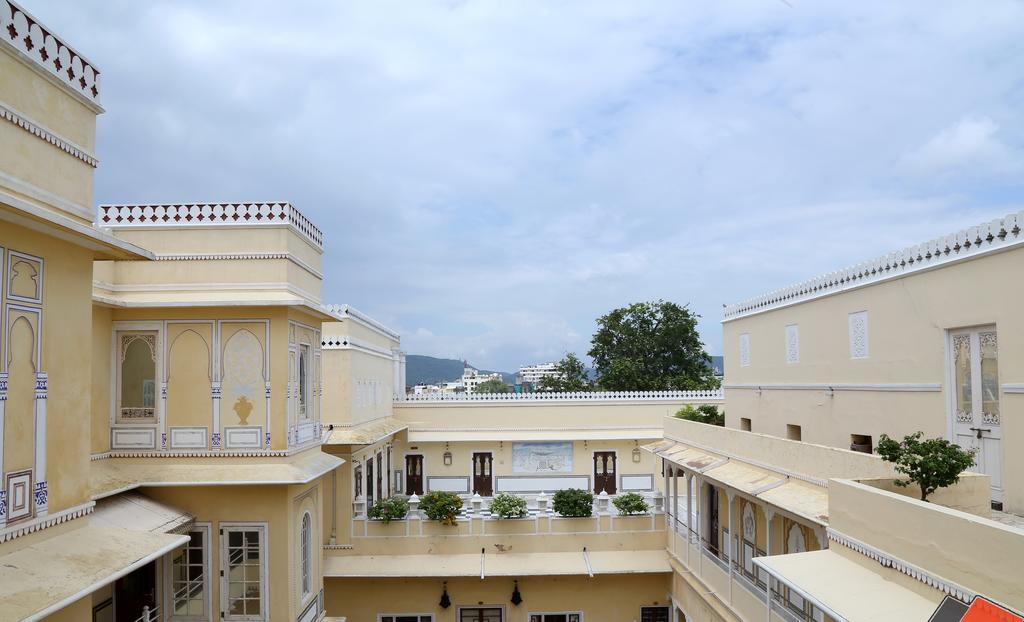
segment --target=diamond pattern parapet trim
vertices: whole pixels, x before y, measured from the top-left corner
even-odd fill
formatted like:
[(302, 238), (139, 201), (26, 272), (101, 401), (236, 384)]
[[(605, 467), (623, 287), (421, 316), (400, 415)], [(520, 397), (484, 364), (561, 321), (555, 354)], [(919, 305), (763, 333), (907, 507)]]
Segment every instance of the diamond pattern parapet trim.
[(1024, 210), (914, 246), (800, 283), (764, 294), (736, 304), (726, 305), (723, 316), (726, 321), (812, 299), (876, 282), (939, 266), (983, 253), (1002, 250), (1024, 242)]
[(321, 231), (297, 209), (288, 202), (246, 202), (242, 203), (192, 203), (172, 204), (100, 205), (96, 225), (113, 229), (135, 227), (233, 226), (287, 225), (310, 242), (318, 249), (323, 249), (323, 236)]
[(24, 9), (10, 0), (0, 0), (0, 39), (34, 62), (76, 94), (96, 105), (100, 105), (100, 72), (93, 64), (72, 48), (62, 41)]

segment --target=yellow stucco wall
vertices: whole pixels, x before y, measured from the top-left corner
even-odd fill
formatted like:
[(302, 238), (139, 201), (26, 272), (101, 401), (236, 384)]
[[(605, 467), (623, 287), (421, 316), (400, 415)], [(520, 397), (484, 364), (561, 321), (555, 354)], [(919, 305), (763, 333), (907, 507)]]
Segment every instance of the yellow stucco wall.
[(443, 579), (326, 579), (325, 593), (328, 616), (347, 616), (348, 622), (377, 622), (377, 615), (384, 613), (409, 613), (432, 614), (437, 622), (456, 622), (458, 609), (462, 607), (504, 606), (506, 622), (528, 622), (530, 612), (582, 611), (587, 622), (609, 620), (632, 622), (640, 619), (640, 607), (644, 605), (667, 605), (671, 576), (667, 574), (601, 575), (594, 577), (520, 577), (518, 585), (523, 601), (518, 607), (509, 602), (513, 588), (513, 577), (495, 577), (482, 580), (471, 578), (448, 579), (447, 588), (452, 604), (447, 610), (439, 606)]
[[(998, 369), (1000, 385), (1024, 382), (1024, 331), (1019, 310), (1024, 300), (1024, 293), (1005, 284), (1020, 272), (1024, 248), (972, 258), (973, 259), (723, 323), (727, 425), (739, 428), (739, 418), (751, 418), (752, 430), (785, 437), (787, 424), (802, 425), (802, 440), (848, 448), (851, 434), (871, 435), (875, 443), (881, 433), (897, 436), (920, 430), (930, 436), (949, 437), (949, 417), (946, 342), (949, 329), (995, 324), (999, 340)], [(1002, 391), (1000, 397), (1002, 416), (1002, 469), (1005, 505), (1011, 510), (1024, 508), (1024, 455), (1009, 450), (1024, 437), (1023, 397)], [(815, 384), (932, 384), (942, 390), (903, 391), (837, 390), (832, 398), (820, 390), (762, 390), (760, 395), (748, 388), (730, 388), (736, 385)], [(868, 313), (868, 358), (852, 359), (849, 346), (848, 315), (862, 310)], [(785, 326), (799, 325), (799, 364), (785, 363)], [(750, 366), (739, 365), (739, 335), (750, 335)]]
[[(38, 368), (20, 355), (14, 357), (15, 376), (10, 379), (10, 397), (6, 409), (5, 453), (10, 450), (10, 460), (25, 462), (33, 459), (34, 422), (34, 371), (48, 372), (47, 415), (47, 474), (50, 514), (88, 501), (87, 472), (80, 466), (87, 462), (90, 449), (90, 419), (82, 413), (91, 406), (90, 400), (92, 355), (89, 350), (91, 325), (91, 254), (84, 249), (29, 229), (6, 223), (0, 229), (0, 247), (43, 258), (42, 360)], [(28, 346), (17, 349), (17, 355), (29, 351), (35, 342), (36, 326), (30, 330), (23, 320), (15, 332), (15, 341), (28, 337)], [(4, 471), (30, 466), (26, 464), (13, 465), (5, 455)], [(18, 317), (18, 313), (5, 313), (6, 322)], [(5, 273), (10, 263), (5, 256)], [(6, 327), (2, 338), (7, 339)]]

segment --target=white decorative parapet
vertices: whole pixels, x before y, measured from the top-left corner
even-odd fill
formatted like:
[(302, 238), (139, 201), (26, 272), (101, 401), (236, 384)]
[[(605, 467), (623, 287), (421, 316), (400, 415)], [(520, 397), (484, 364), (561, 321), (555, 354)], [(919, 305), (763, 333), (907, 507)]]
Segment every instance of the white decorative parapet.
[(729, 320), (880, 281), (936, 267), (985, 253), (1004, 250), (1024, 242), (1024, 211), (969, 228), (865, 262), (735, 304), (725, 306), (724, 319)]
[(204, 226), (220, 226), (241, 225), (248, 226), (271, 225), (287, 225), (313, 243), (318, 249), (322, 249), (322, 232), (288, 202), (268, 202), (262, 203), (157, 204), (143, 205), (99, 205), (97, 225), (108, 228), (130, 228)]
[(91, 62), (59, 39), (25, 10), (10, 0), (0, 0), (0, 39), (34, 62), (73, 91), (96, 105), (100, 105), (100, 73)]
[(593, 392), (542, 392), (520, 393), (468, 393), (446, 394), (435, 393), (431, 394), (409, 395), (403, 399), (407, 402), (528, 402), (551, 401), (581, 401), (590, 402), (619, 400), (624, 401), (697, 401), (722, 400), (724, 396), (721, 389), (714, 390), (686, 391), (615, 391)]

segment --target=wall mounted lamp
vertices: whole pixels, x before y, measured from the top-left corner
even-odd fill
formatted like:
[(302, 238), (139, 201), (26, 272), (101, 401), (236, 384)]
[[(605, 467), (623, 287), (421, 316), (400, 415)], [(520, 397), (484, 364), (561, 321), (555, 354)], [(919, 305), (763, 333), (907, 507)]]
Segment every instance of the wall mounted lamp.
[(635, 447), (632, 452), (632, 459), (635, 464), (641, 462), (641, 451), (639, 447)]
[(517, 606), (523, 601), (521, 594), (518, 588), (518, 581), (514, 579), (514, 588), (511, 597), (510, 602)]
[(447, 583), (445, 580), (443, 583), (443, 592), (440, 600), (438, 605), (444, 609), (446, 609), (451, 606), (451, 601), (447, 591)]

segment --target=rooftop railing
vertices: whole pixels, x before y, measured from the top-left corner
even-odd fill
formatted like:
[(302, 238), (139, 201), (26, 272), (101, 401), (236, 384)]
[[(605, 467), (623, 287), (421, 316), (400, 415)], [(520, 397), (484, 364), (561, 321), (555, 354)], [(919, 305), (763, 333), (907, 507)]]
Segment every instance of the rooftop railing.
[(624, 401), (704, 401), (725, 399), (722, 389), (714, 390), (686, 391), (612, 391), (590, 392), (542, 392), (520, 393), (457, 393), (453, 394), (435, 393), (405, 396), (404, 401), (409, 402), (524, 402), (569, 401), (585, 401), (590, 402), (619, 400)]
[(800, 283), (764, 294), (739, 303), (724, 306), (724, 319), (729, 320), (883, 280), (931, 268), (986, 252), (1006, 249), (1023, 241), (1024, 212), (1019, 212), (908, 248)]
[(0, 39), (13, 47), (24, 56), (30, 59), (71, 90), (93, 104), (100, 105), (100, 73), (91, 62), (62, 41), (24, 9), (10, 0), (0, 0)]
[(322, 249), (323, 239), (321, 231), (295, 207), (286, 202), (263, 203), (150, 204), (142, 205), (99, 205), (97, 225), (109, 228), (128, 228), (208, 226), (233, 226), (287, 225), (310, 241), (317, 249)]

